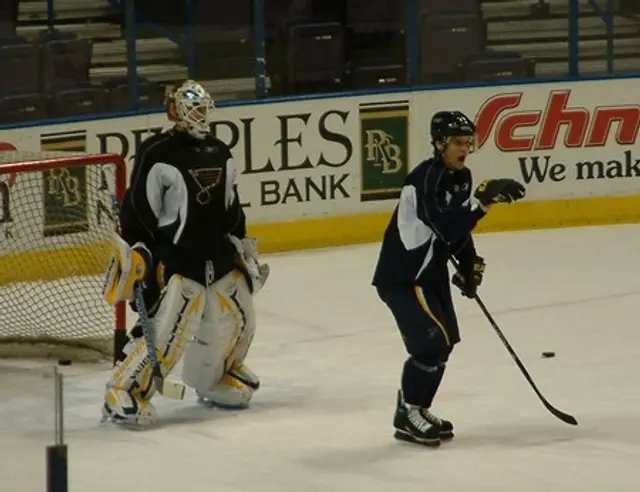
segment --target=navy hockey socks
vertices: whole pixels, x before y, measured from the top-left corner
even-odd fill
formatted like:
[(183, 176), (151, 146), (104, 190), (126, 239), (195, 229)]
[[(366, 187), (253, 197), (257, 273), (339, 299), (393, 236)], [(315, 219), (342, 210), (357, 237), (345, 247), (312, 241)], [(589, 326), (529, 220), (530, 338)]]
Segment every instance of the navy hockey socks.
[(408, 358), (404, 365), (402, 377), (402, 391), (405, 402), (412, 405), (416, 405), (422, 408), (429, 408), (431, 405), (442, 380), (444, 374), (445, 366), (441, 365), (434, 367), (426, 366), (416, 361), (412, 358)]

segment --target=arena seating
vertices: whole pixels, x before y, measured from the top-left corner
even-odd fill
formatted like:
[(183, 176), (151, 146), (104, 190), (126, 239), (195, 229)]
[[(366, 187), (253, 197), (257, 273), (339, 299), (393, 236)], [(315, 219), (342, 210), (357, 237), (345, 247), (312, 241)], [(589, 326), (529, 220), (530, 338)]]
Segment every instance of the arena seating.
[[(416, 0), (415, 26), (417, 44), (407, 47), (405, 0), (265, 0), (266, 83), (270, 96), (395, 87), (407, 84), (407, 48), (416, 53), (417, 84), (497, 81), (568, 75), (567, 2), (563, 0)], [(0, 86), (0, 123), (56, 117), (79, 116), (97, 112), (119, 112), (161, 105), (165, 87), (187, 77), (187, 10), (185, 1), (164, 3), (153, 0), (137, 0), (137, 100), (131, 104), (122, 0), (55, 0), (56, 15), (53, 29), (48, 25), (46, 0), (0, 0), (0, 61), (5, 70)], [(195, 43), (194, 75), (219, 99), (255, 98), (255, 50), (253, 0), (195, 0), (193, 39)], [(606, 26), (587, 0), (580, 0), (580, 74), (605, 73), (607, 65)], [(640, 71), (640, 16), (634, 2), (621, 1), (614, 19), (616, 73)]]

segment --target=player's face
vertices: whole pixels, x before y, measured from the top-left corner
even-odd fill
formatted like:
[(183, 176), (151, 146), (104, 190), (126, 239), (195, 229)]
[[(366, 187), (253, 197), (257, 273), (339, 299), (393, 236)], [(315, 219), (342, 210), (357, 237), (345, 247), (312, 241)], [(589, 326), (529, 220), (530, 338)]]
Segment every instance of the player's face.
[(444, 162), (446, 166), (456, 170), (460, 170), (464, 168), (466, 159), (473, 150), (475, 141), (474, 137), (468, 136), (460, 136), (456, 137), (452, 137), (446, 145), (443, 155)]

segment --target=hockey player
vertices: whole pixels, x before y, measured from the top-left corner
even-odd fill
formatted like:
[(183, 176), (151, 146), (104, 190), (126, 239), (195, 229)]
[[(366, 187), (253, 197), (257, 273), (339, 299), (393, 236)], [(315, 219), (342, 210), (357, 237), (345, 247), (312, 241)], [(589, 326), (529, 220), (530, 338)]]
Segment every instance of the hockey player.
[(403, 369), (393, 425), (396, 439), (433, 446), (453, 437), (453, 424), (430, 413), (430, 408), (444, 374), (447, 361), (454, 346), (461, 340), (449, 284), (448, 260), (452, 254), (457, 260), (459, 267), (452, 280), (465, 296), (473, 298), (482, 280), (485, 267), (484, 259), (477, 255), (471, 233), (493, 204), (513, 202), (524, 197), (526, 189), (513, 179), (490, 179), (480, 184), (471, 198), (472, 176), (465, 162), (475, 145), (475, 125), (459, 111), (443, 111), (435, 114), (431, 122), (431, 133), (434, 156), (424, 161), (409, 173), (404, 182), (398, 204), (386, 229), (372, 282), (379, 296), (392, 313), (408, 353)]
[[(194, 81), (188, 80), (167, 95), (167, 114), (174, 128), (144, 140), (137, 153), (130, 181), (120, 212), (120, 236), (116, 235), (114, 252), (107, 271), (104, 295), (109, 304), (133, 299), (135, 286), (142, 283), (162, 374), (165, 378), (185, 354), (182, 375), (184, 383), (195, 389), (199, 399), (209, 404), (235, 408), (246, 407), (259, 385), (259, 378), (243, 364), (255, 331), (255, 316), (252, 297), (262, 286), (268, 273), (266, 269), (258, 269), (255, 241), (246, 237), (245, 218), (237, 192), (235, 163), (227, 145), (210, 134), (210, 125), (214, 104), (206, 90)], [(150, 401), (156, 390), (140, 324), (131, 331), (124, 359), (117, 361), (107, 385), (103, 417), (117, 423), (147, 425), (154, 422), (157, 413)]]

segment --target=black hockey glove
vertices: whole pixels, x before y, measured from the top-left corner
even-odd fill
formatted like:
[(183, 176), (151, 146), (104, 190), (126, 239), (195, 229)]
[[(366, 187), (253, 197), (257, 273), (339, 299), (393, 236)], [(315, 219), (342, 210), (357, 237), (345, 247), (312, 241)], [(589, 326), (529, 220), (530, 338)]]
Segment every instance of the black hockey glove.
[(525, 188), (522, 184), (515, 180), (507, 178), (501, 178), (497, 179), (492, 179), (484, 180), (477, 188), (474, 193), (475, 198), (484, 206), (487, 206), (500, 203), (510, 203), (519, 200), (525, 196)]
[(476, 255), (475, 259), (470, 268), (462, 269), (453, 275), (452, 282), (455, 286), (459, 288), (463, 296), (470, 298), (474, 298), (477, 292), (477, 288), (481, 285), (486, 265), (484, 258)]

